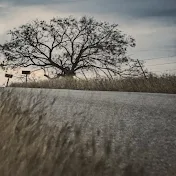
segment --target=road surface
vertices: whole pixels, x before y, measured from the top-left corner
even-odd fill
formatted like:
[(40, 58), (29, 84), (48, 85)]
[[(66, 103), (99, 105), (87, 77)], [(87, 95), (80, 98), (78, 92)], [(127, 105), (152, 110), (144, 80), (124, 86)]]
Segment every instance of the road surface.
[[(23, 102), (22, 106), (26, 106), (28, 97), (33, 94), (35, 98), (39, 94), (44, 97), (43, 101), (49, 106), (45, 109), (48, 114), (48, 123), (55, 124), (74, 119), (78, 123), (85, 122), (87, 131), (94, 129), (102, 130), (103, 129), (114, 134), (115, 140), (119, 145), (125, 146), (129, 145), (133, 150), (131, 155), (139, 161), (145, 163), (145, 167), (147, 168), (147, 176), (165, 176), (176, 175), (176, 95), (172, 94), (140, 93), (113, 92), (93, 91), (63, 90), (43, 90), (41, 94), (41, 89), (29, 89), (17, 88), (16, 91)], [(53, 97), (56, 101), (52, 104)]]

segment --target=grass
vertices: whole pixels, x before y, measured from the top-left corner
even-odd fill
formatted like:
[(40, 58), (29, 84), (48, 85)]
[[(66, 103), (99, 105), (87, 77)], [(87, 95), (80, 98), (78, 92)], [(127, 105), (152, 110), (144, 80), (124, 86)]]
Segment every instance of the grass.
[(66, 89), (87, 90), (108, 91), (115, 91), (136, 92), (141, 92), (162, 93), (168, 93), (175, 94), (176, 92), (176, 76), (174, 75), (169, 75), (155, 76), (151, 74), (152, 75), (149, 75), (148, 79), (144, 79), (143, 77), (135, 78), (131, 78), (131, 77), (123, 79), (115, 79), (111, 80), (102, 78), (100, 79), (87, 79), (89, 80), (81, 79), (69, 79), (71, 78), (47, 80), (36, 82), (30, 82), (26, 85), (25, 83), (13, 83), (9, 86), (14, 87), (22, 87), (37, 88), (41, 88), (62, 89)]
[[(3, 176), (141, 176), (144, 174), (144, 170), (143, 166), (139, 167), (141, 164), (130, 160), (130, 148), (127, 152), (127, 160), (121, 157), (119, 150), (119, 146), (113, 144), (113, 137), (107, 131), (101, 132), (97, 130), (92, 131), (90, 136), (86, 138), (85, 135), (83, 126), (77, 124), (73, 121), (64, 123), (58, 122), (59, 125), (48, 125), (47, 120), (47, 115), (45, 112), (45, 104), (40, 94), (37, 96), (31, 96), (28, 102), (28, 106), (22, 106), (23, 102), (13, 90), (5, 90), (0, 93), (0, 169), (0, 175)], [(97, 142), (103, 133), (103, 139), (101, 138), (102, 142), (98, 146)], [(54, 105), (54, 99), (53, 102), (50, 106)]]

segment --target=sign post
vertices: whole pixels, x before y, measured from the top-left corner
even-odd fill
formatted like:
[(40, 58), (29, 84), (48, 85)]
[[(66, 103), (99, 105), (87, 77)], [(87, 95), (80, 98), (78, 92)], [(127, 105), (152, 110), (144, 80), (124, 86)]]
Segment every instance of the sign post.
[(5, 74), (5, 77), (9, 78), (7, 80), (6, 87), (8, 87), (9, 81), (9, 79), (13, 77), (13, 75), (11, 74)]
[(29, 71), (21, 71), (23, 72), (21, 73), (26, 75), (26, 85), (27, 83), (28, 78), (27, 80), (28, 76), (28, 74), (29, 76), (31, 72)]

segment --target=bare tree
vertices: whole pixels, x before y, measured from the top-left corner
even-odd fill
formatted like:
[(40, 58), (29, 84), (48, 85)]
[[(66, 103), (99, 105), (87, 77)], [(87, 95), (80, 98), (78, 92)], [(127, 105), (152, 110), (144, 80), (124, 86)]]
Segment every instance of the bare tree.
[(102, 72), (109, 75), (116, 74), (122, 74), (121, 65), (124, 63), (129, 63), (131, 59), (126, 56), (127, 48), (135, 46), (135, 40), (131, 37), (124, 34), (119, 30), (117, 24), (110, 24), (106, 22), (98, 22), (92, 18), (84, 17), (78, 20), (71, 17), (67, 18), (54, 18), (50, 20), (50, 22), (36, 20), (31, 23), (26, 24), (12, 30), (8, 33), (12, 38), (1, 46), (1, 51), (4, 56), (4, 61), (3, 65), (11, 68), (22, 67), (37, 67), (43, 69), (56, 70), (56, 76), (73, 76), (81, 72), (91, 71), (94, 72)]

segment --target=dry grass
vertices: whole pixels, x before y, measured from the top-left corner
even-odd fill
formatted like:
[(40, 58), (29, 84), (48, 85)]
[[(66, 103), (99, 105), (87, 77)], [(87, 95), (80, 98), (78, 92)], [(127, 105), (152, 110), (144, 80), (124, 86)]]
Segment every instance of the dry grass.
[(99, 137), (100, 134), (92, 132), (91, 138), (83, 138), (83, 131), (82, 127), (77, 125), (73, 122), (62, 124), (62, 126), (50, 126), (45, 122), (46, 115), (44, 111), (44, 103), (43, 108), (39, 109), (36, 108), (44, 102), (37, 97), (34, 102), (33, 100), (29, 100), (30, 103), (28, 107), (22, 108), (21, 103), (23, 103), (14, 92), (5, 90), (0, 95), (0, 146), (0, 175), (3, 176), (143, 176), (143, 169), (139, 169), (134, 163), (122, 164), (123, 158), (119, 157), (119, 146), (112, 146), (112, 139), (107, 137), (103, 137), (103, 143), (99, 146), (97, 146), (96, 141)]
[(174, 75), (167, 75), (157, 76), (149, 75), (148, 79), (145, 79), (141, 77), (140, 78), (136, 78), (116, 79), (112, 80), (106, 79), (91, 79), (87, 80), (83, 79), (79, 80), (80, 79), (71, 79), (67, 78), (63, 79), (59, 79), (51, 80), (47, 81), (31, 82), (26, 85), (25, 83), (15, 83), (11, 84), (11, 87), (20, 87), (41, 88), (62, 89), (69, 89), (84, 90), (88, 90), (109, 91), (118, 91), (137, 92), (141, 92), (162, 93), (176, 93), (176, 76)]

